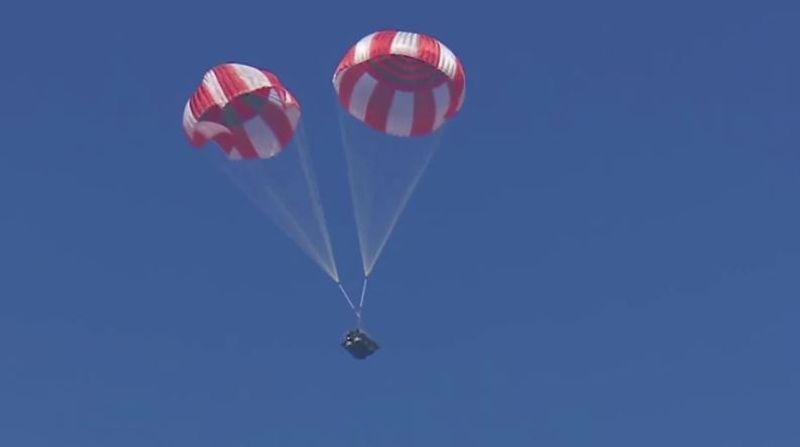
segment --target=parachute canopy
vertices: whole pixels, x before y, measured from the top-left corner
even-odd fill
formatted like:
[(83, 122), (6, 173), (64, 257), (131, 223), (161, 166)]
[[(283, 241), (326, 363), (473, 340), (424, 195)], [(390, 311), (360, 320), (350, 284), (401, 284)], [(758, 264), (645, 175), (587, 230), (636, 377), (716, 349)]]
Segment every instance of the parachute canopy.
[(335, 71), (333, 83), (340, 101), (350, 114), (373, 129), (398, 137), (421, 136), (435, 131), (458, 112), (463, 104), (465, 91), (465, 73), (460, 60), (441, 42), (429, 36), (417, 33), (394, 31), (379, 31), (363, 38), (347, 52)]
[(210, 140), (214, 140), (231, 160), (271, 158), (284, 149), (294, 136), (300, 117), (300, 105), (273, 73), (242, 64), (228, 63), (216, 66), (205, 74), (201, 84), (188, 101), (184, 109), (183, 122), (184, 129), (192, 145), (202, 147)]

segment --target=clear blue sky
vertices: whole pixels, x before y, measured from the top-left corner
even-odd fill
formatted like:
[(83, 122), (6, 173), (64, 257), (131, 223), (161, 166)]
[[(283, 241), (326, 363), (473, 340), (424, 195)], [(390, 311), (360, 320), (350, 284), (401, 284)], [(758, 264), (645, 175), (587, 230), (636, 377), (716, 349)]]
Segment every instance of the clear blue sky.
[[(795, 2), (511, 2), (263, 2), (51, 2), (5, 5), (0, 20), (3, 156), (0, 162), (0, 445), (12, 447), (273, 446), (632, 446), (800, 446), (800, 357), (798, 353), (800, 302), (800, 88), (800, 6)], [(300, 99), (341, 271), (357, 283), (358, 259), (331, 78), (340, 57), (361, 36), (384, 27), (429, 33), (441, 39), (463, 59), (467, 72), (467, 99), (376, 267), (369, 305), (369, 327), (384, 348), (365, 362), (354, 361), (338, 344), (353, 318), (331, 281), (187, 144), (180, 126), (183, 105), (207, 68), (228, 60), (264, 67), (278, 73)]]

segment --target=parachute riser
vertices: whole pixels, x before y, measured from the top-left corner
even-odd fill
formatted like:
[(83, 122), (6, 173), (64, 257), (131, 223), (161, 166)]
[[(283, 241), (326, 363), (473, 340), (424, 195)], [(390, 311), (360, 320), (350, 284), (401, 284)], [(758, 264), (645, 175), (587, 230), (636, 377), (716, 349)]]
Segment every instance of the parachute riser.
[(367, 284), (367, 279), (365, 276), (362, 286), (360, 298), (359, 302), (357, 307), (349, 295), (346, 291), (341, 283), (337, 283), (338, 288), (346, 300), (351, 309), (354, 313), (356, 317), (357, 322), (357, 326), (359, 329), (362, 327), (363, 315), (365, 300)]

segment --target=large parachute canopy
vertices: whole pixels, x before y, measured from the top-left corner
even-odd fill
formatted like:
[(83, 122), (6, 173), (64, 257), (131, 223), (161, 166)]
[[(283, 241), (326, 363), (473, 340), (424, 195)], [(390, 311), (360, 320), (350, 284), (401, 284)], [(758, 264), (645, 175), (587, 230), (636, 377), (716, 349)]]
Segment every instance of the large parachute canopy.
[(230, 159), (270, 158), (285, 148), (294, 135), (300, 118), (300, 105), (273, 73), (241, 64), (229, 63), (216, 66), (205, 74), (201, 84), (186, 104), (183, 121), (184, 128), (191, 143), (197, 147), (203, 146), (210, 140), (214, 140)]
[(463, 104), (465, 89), (465, 74), (461, 62), (444, 44), (430, 36), (416, 33), (396, 31), (379, 31), (363, 38), (347, 52), (335, 71), (333, 83), (340, 101), (351, 115), (376, 130), (392, 135), (402, 137), (427, 135), (440, 128), (444, 122), (455, 116)]

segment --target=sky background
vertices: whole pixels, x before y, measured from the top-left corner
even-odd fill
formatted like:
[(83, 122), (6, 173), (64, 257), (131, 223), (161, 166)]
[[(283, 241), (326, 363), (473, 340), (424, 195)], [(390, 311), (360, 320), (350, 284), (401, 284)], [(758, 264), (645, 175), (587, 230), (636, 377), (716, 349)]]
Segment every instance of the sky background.
[[(160, 2), (16, 2), (3, 6), (0, 21), (3, 156), (0, 162), (0, 445), (12, 447), (495, 446), (800, 446), (800, 357), (798, 353), (800, 302), (800, 87), (800, 5), (795, 1), (561, 2), (293, 2), (172, 0)], [(448, 127), (439, 150), (376, 266), (368, 303), (367, 326), (383, 348), (364, 362), (355, 361), (338, 344), (354, 318), (332, 281), (187, 143), (180, 124), (184, 103), (209, 67), (228, 60), (263, 67), (277, 73), (299, 99), (340, 270), (349, 288), (358, 287), (360, 266), (331, 76), (341, 56), (362, 36), (385, 27), (427, 33), (439, 38), (462, 59), (468, 76), (465, 108)]]

